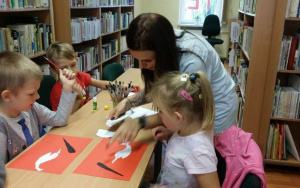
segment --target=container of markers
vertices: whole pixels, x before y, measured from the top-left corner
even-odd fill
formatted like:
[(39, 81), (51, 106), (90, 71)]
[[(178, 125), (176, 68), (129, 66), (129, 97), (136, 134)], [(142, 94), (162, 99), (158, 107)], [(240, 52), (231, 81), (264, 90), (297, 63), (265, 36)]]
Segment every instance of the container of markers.
[(133, 87), (131, 83), (132, 83), (131, 81), (126, 85), (124, 85), (124, 82), (118, 81), (117, 80), (113, 82), (109, 82), (109, 83), (106, 87), (110, 95), (111, 99), (113, 103), (113, 108), (115, 108), (118, 104), (121, 101), (128, 96), (128, 94), (132, 91)]

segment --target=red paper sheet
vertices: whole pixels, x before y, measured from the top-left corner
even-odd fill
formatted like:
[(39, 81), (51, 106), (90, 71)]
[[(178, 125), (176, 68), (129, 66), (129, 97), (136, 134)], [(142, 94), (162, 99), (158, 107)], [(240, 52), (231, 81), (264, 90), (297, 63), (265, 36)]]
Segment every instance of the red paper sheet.
[[(43, 172), (57, 174), (61, 174), (68, 166), (83, 150), (87, 145), (91, 142), (92, 138), (87, 138), (68, 136), (60, 135), (48, 134), (39, 142), (24, 153), (19, 158), (8, 165), (9, 168), (13, 168), (29, 170), (38, 172), (35, 168), (35, 162), (42, 156), (50, 152), (55, 153), (61, 149), (60, 153), (55, 159), (42, 163), (39, 167), (44, 170), (39, 172)], [(65, 143), (63, 139), (64, 139), (74, 148), (75, 152), (73, 153), (69, 153)]]
[[(133, 173), (137, 167), (144, 153), (148, 146), (148, 144), (146, 143), (131, 142), (130, 145), (132, 150), (130, 155), (125, 158), (118, 158), (113, 164), (112, 162), (115, 158), (115, 153), (122, 150), (126, 148), (126, 145), (121, 145), (115, 142), (108, 148), (106, 146), (109, 140), (110, 139), (103, 138), (99, 143), (93, 150), (83, 161), (75, 170), (73, 173), (81, 174), (99, 177), (103, 177), (107, 178), (125, 180), (129, 181)], [(122, 176), (109, 171), (102, 168), (96, 164), (100, 162), (118, 173), (124, 175)]]

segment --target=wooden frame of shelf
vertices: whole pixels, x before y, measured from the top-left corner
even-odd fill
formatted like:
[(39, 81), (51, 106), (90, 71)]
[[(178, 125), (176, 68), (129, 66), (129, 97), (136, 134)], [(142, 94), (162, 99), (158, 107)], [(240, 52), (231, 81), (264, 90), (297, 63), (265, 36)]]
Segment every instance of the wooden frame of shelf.
[(295, 159), (291, 154), (288, 154), (288, 160), (280, 160), (268, 159), (264, 159), (264, 163), (269, 164), (278, 165), (287, 166), (300, 167), (300, 162)]

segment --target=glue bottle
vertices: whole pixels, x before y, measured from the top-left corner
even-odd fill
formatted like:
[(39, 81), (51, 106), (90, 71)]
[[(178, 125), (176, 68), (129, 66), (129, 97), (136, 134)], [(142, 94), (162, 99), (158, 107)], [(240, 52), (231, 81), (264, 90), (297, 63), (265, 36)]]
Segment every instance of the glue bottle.
[(93, 97), (93, 110), (94, 112), (97, 111), (97, 98), (95, 97)]

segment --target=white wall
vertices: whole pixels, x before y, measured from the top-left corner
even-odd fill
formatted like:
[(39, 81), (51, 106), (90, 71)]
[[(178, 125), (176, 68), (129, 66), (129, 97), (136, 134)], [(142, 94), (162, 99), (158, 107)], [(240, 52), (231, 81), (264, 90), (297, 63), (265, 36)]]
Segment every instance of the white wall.
[[(174, 28), (180, 28), (176, 25), (178, 24), (179, 10), (179, 1), (181, 0), (135, 0), (135, 16), (140, 15), (138, 14), (150, 12), (158, 13), (166, 17), (170, 21)], [(224, 7), (224, 16), (223, 14), (224, 20), (223, 18), (224, 23), (222, 26), (221, 30), (221, 34), (217, 37), (225, 41), (222, 45), (216, 45), (215, 48), (221, 58), (227, 58), (228, 56), (229, 40), (229, 35), (230, 29), (229, 22), (230, 18), (237, 17), (238, 13), (239, 0), (225, 0)]]

